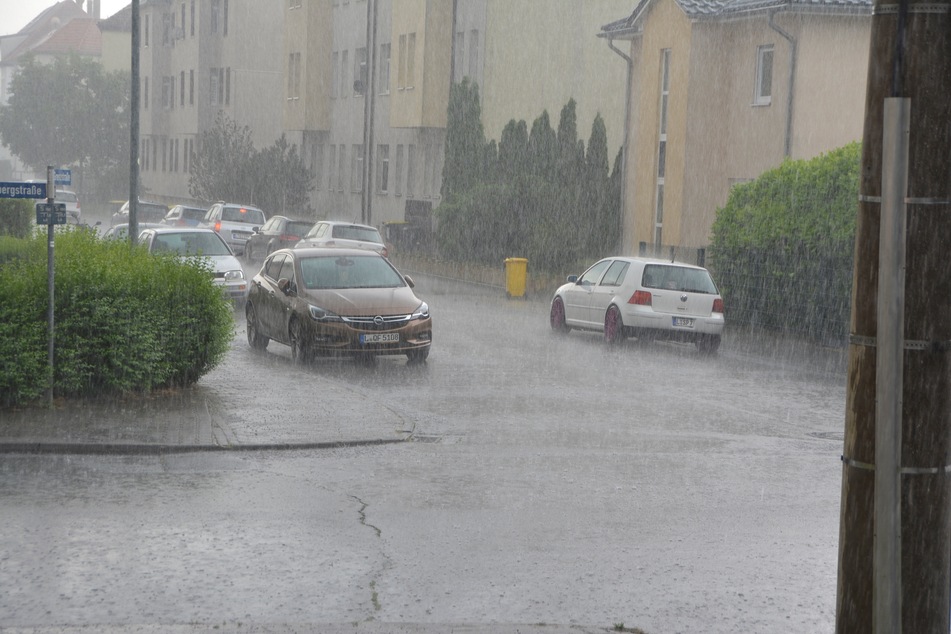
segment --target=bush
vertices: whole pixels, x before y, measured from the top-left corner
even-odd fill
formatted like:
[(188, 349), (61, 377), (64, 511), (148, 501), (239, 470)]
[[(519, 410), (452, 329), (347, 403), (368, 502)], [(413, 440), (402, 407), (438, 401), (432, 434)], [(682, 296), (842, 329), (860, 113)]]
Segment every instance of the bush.
[[(10, 236), (20, 238), (24, 238), (29, 235), (35, 226), (35, 201), (22, 199), (0, 199), (0, 236)], [(0, 245), (0, 260), (2, 260), (4, 251), (2, 242)]]
[[(99, 240), (92, 231), (77, 229), (58, 232), (55, 245), (55, 340), (54, 393), (59, 396), (76, 397), (191, 385), (218, 364), (228, 349), (234, 330), (230, 304), (200, 265), (186, 264), (173, 257), (155, 257), (140, 248), (132, 250), (127, 242)], [(25, 242), (23, 256), (0, 264), (0, 332), (0, 405), (26, 404), (44, 395), (47, 385), (47, 251), (45, 233), (38, 232)]]
[(718, 210), (713, 229), (710, 266), (721, 288), (731, 322), (805, 336), (823, 344), (842, 345), (846, 339), (851, 301), (852, 267), (860, 169), (860, 143), (853, 143), (810, 160), (787, 160), (779, 167), (764, 173), (757, 180), (733, 187), (726, 206)]

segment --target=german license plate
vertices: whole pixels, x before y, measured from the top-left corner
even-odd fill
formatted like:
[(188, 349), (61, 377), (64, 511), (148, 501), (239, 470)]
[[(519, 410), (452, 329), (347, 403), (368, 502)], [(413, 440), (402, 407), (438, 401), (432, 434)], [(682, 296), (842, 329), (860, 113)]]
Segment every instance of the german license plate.
[(680, 317), (673, 317), (673, 326), (678, 327), (692, 327), (693, 325), (694, 319), (690, 318)]
[(360, 336), (360, 341), (361, 345), (369, 344), (388, 343), (398, 343), (400, 340), (399, 333), (362, 333)]

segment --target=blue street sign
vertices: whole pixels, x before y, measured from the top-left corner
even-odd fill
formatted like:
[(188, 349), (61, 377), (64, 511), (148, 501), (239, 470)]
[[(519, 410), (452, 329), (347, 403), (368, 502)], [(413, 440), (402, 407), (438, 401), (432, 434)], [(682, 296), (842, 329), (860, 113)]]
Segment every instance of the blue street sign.
[(4, 182), (0, 182), (0, 198), (47, 198), (46, 183)]
[(36, 203), (36, 216), (38, 225), (44, 225), (67, 224), (66, 213), (66, 207), (65, 203)]
[(54, 169), (54, 185), (71, 185), (71, 169)]

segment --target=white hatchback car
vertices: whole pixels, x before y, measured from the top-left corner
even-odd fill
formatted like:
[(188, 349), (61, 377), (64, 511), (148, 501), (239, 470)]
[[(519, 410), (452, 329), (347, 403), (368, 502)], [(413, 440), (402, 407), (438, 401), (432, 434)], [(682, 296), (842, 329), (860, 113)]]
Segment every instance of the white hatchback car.
[(388, 250), (380, 233), (374, 226), (338, 221), (318, 221), (296, 244), (294, 248), (327, 247), (336, 247), (369, 249), (377, 252), (386, 257), (388, 254)]
[(615, 344), (628, 337), (686, 342), (694, 342), (701, 353), (714, 353), (718, 349), (725, 321), (723, 300), (711, 276), (705, 268), (684, 263), (633, 257), (609, 257), (596, 262), (580, 276), (570, 275), (567, 283), (557, 289), (551, 301), (550, 324), (554, 331), (562, 333), (574, 328), (602, 332), (607, 343)]

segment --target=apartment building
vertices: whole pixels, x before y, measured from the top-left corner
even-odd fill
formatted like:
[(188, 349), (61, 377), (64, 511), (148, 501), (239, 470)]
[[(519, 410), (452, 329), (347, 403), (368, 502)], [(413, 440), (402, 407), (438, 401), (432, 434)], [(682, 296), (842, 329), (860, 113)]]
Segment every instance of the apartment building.
[(276, 9), (277, 2), (251, 0), (142, 0), (140, 7), (140, 169), (142, 196), (167, 202), (191, 200), (188, 190), (190, 164), (202, 132), (212, 129), (220, 111), (241, 126), (248, 126), (257, 149), (271, 145), (282, 133), (283, 60), (282, 47), (284, 12)]
[(627, 134), (629, 139), (624, 180), (624, 225), (622, 243), (626, 252), (637, 252), (642, 245), (667, 251), (667, 247), (702, 248), (709, 244), (717, 209), (726, 204), (732, 185), (751, 180), (785, 160), (810, 158), (862, 138), (871, 28), (872, 0), (818, 0), (814, 2), (756, 2), (749, 0), (641, 0), (627, 17), (605, 25), (600, 36), (625, 48), (633, 63), (628, 97), (631, 114)]
[(426, 215), (439, 204), (450, 83), (467, 77), (479, 84), (484, 125), (488, 139), (498, 139), (510, 119), (532, 121), (547, 110), (555, 125), (562, 107), (572, 98), (578, 103), (579, 137), (586, 139), (596, 114), (600, 113), (608, 125), (610, 152), (618, 152), (623, 134), (627, 65), (606, 43), (596, 37), (601, 26), (629, 8), (629, 0), (409, 0), (285, 0), (284, 61), (285, 74), (284, 125), (290, 141), (299, 145), (316, 181), (312, 201), (320, 218), (341, 218), (378, 224), (403, 220), (407, 213)]

